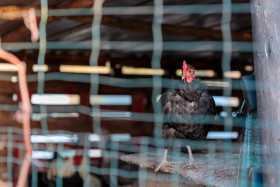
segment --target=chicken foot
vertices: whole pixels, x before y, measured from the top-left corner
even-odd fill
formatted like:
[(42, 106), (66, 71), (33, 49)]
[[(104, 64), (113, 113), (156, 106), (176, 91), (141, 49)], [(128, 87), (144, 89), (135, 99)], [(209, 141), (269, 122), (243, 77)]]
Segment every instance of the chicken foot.
[(167, 163), (167, 156), (168, 150), (169, 149), (165, 148), (164, 155), (163, 159), (156, 169), (153, 171), (155, 172), (159, 171), (160, 168)]
[(194, 163), (194, 160), (192, 152), (191, 147), (187, 145), (187, 148), (189, 156), (189, 161), (185, 167), (184, 165), (184, 168), (193, 169), (198, 169), (198, 167), (192, 163)]

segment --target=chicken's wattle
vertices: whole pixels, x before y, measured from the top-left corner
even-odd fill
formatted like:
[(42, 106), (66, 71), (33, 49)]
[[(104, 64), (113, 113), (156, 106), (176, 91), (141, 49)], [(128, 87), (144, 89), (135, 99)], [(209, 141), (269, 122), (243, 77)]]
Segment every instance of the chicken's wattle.
[(191, 83), (192, 81), (192, 77), (188, 76), (186, 78), (187, 83)]

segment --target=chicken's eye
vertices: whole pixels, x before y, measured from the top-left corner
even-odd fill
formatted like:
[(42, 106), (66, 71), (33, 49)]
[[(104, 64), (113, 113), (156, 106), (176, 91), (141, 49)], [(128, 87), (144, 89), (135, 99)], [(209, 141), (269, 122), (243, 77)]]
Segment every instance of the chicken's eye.
[(189, 70), (189, 73), (191, 73), (191, 70)]

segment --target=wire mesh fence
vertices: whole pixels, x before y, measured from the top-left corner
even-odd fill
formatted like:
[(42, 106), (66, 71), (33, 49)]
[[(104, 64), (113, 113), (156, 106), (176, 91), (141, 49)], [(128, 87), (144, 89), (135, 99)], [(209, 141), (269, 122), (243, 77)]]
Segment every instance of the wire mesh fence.
[[(30, 93), (32, 111), (30, 115), (31, 127), (32, 158), (27, 159), (31, 164), (27, 176), (27, 185), (33, 187), (40, 186), (185, 186), (247, 186), (260, 183), (261, 165), (259, 131), (258, 120), (255, 110), (249, 111), (247, 102), (247, 113), (241, 110), (235, 113), (243, 103), (242, 88), (238, 79), (253, 72), (253, 67), (249, 62), (239, 65), (233, 64), (233, 59), (242, 58), (241, 54), (246, 53), (248, 61), (252, 60), (253, 46), (251, 33), (232, 31), (233, 24), (232, 15), (251, 14), (250, 3), (235, 3), (230, 0), (219, 2), (209, 2), (178, 4), (162, 0), (140, 2), (133, 6), (110, 5), (110, 1), (97, 0), (92, 2), (84, 1), (86, 7), (80, 8), (62, 4), (62, 8), (50, 8), (48, 0), (40, 0), (40, 8), (26, 3), (24, 8), (34, 8), (36, 16), (40, 19), (39, 28), (40, 38), (39, 42), (5, 41), (0, 44), (3, 49), (12, 53), (24, 52), (30, 55), (21, 60), (26, 61), (28, 86), (34, 88)], [(157, 128), (162, 129), (163, 124), (178, 122), (177, 115), (172, 116), (164, 114), (159, 106), (160, 95), (167, 89), (180, 89), (176, 83), (181, 77), (181, 70), (176, 74), (182, 63), (181, 58), (188, 59), (211, 59), (207, 54), (220, 56), (213, 58), (216, 62), (208, 63), (202, 68), (197, 70), (215, 100), (218, 112), (214, 120), (211, 115), (198, 114), (193, 117), (182, 115), (183, 120), (195, 123), (213, 124), (205, 140), (176, 139), (168, 140), (153, 136), (153, 130)], [(0, 129), (2, 176), (3, 185), (12, 186), (16, 185), (26, 150), (22, 128), (12, 125)], [(49, 23), (63, 16), (78, 20), (84, 16), (91, 16), (87, 30), (90, 39), (81, 39), (71, 34), (63, 39), (48, 41)], [(151, 21), (149, 29), (144, 25), (149, 21), (139, 22), (140, 26), (132, 29), (151, 33), (152, 39), (137, 36), (126, 39), (126, 32), (120, 36), (102, 36), (105, 24), (119, 28), (125, 25), (125, 21), (114, 23), (103, 20), (116, 18), (111, 16), (133, 17)], [(192, 38), (169, 38), (165, 36), (173, 32), (171, 21), (176, 19), (176, 15), (189, 16), (187, 20), (206, 15), (216, 15), (212, 29), (191, 27), (186, 20), (173, 30), (184, 28), (183, 32), (178, 34), (184, 36), (185, 32), (194, 37), (199, 33), (204, 36), (196, 41)], [(46, 60), (49, 56), (54, 55), (53, 51), (59, 51), (71, 57), (65, 60), (72, 59), (71, 53), (86, 52), (82, 56), (88, 56), (88, 66), (81, 67), (80, 58), (71, 61), (72, 69), (63, 68), (63, 63), (56, 65)], [(112, 53), (117, 54), (129, 60), (127, 71), (136, 68), (136, 76), (125, 72), (124, 65), (120, 63), (100, 63), (102, 56)], [(0, 111), (20, 114), (20, 89), (14, 95), (16, 103), (0, 104)], [(0, 19), (8, 21), (23, 19), (21, 9), (0, 13)], [(139, 75), (141, 64), (133, 62), (131, 55), (143, 54), (151, 57), (146, 59), (144, 73)], [(0, 81), (19, 83), (19, 77), (14, 74), (1, 74)], [(167, 146), (173, 148), (168, 151), (167, 162), (158, 173), (154, 171), (162, 160)], [(35, 53), (38, 54), (32, 73), (28, 57)], [(88, 85), (87, 89), (72, 91), (71, 84)], [(166, 65), (164, 61), (173, 51), (176, 61)], [(189, 165), (191, 157), (187, 153), (187, 146), (192, 147), (195, 162)], [(269, 86), (269, 84), (252, 80), (249, 85)], [(139, 103), (138, 96), (143, 107), (133, 108)], [(130, 95), (132, 91), (142, 93), (139, 95)], [(77, 123), (75, 129), (71, 129), (73, 123)], [(66, 123), (71, 123), (70, 129)], [(169, 20), (168, 16), (175, 16)], [(16, 114), (15, 118), (21, 121)], [(55, 102), (50, 98), (56, 98)], [(60, 97), (63, 93), (65, 97)]]

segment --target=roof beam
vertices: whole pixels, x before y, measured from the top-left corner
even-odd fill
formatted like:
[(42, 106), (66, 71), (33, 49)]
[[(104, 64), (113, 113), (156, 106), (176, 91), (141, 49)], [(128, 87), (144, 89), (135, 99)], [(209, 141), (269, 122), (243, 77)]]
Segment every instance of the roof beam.
[[(164, 35), (185, 36), (191, 36), (200, 39), (204, 39), (223, 40), (223, 38), (221, 30), (216, 30), (209, 28), (205, 28), (190, 26), (184, 26), (168, 24), (162, 24), (162, 32)], [(113, 27), (126, 30), (142, 32), (151, 32), (152, 34), (152, 23), (136, 20), (123, 19), (119, 17), (115, 16), (103, 16), (102, 19), (101, 24), (104, 25)], [(251, 34), (247, 33), (237, 32), (231, 32), (232, 40), (235, 41), (250, 41), (253, 39), (252, 38)], [(82, 16), (78, 17), (76, 16), (74, 17), (69, 17), (69, 19), (73, 19), (77, 21), (87, 22), (88, 23), (92, 23), (92, 19), (94, 19), (90, 16)]]
[[(221, 30), (216, 30), (209, 28), (205, 28), (189, 26), (184, 26), (168, 24), (162, 24), (162, 32), (164, 35), (185, 36), (191, 36), (200, 39), (223, 40), (222, 34)], [(152, 32), (152, 23), (137, 20), (133, 20), (125, 19), (115, 16), (103, 16), (102, 19), (101, 24), (104, 25), (131, 31), (146, 32)], [(25, 40), (29, 41), (29, 37), (30, 33), (24, 25), (13, 31), (3, 36), (2, 37), (2, 42), (9, 42)], [(68, 4), (58, 8), (83, 8), (92, 6), (92, 1), (85, 0), (83, 1), (75, 0)], [(249, 33), (239, 32), (232, 32), (231, 35), (233, 41), (251, 41), (253, 36)], [(21, 11), (25, 10), (31, 7), (17, 7), (13, 6), (9, 8), (7, 7), (0, 7), (0, 13), (6, 12)], [(82, 22), (92, 23), (93, 16), (72, 16), (67, 18)], [(15, 20), (22, 19), (22, 17), (1, 16), (0, 19), (7, 20)], [(48, 22), (52, 22), (62, 18), (60, 17), (50, 17)], [(39, 7), (32, 7), (37, 9)]]

